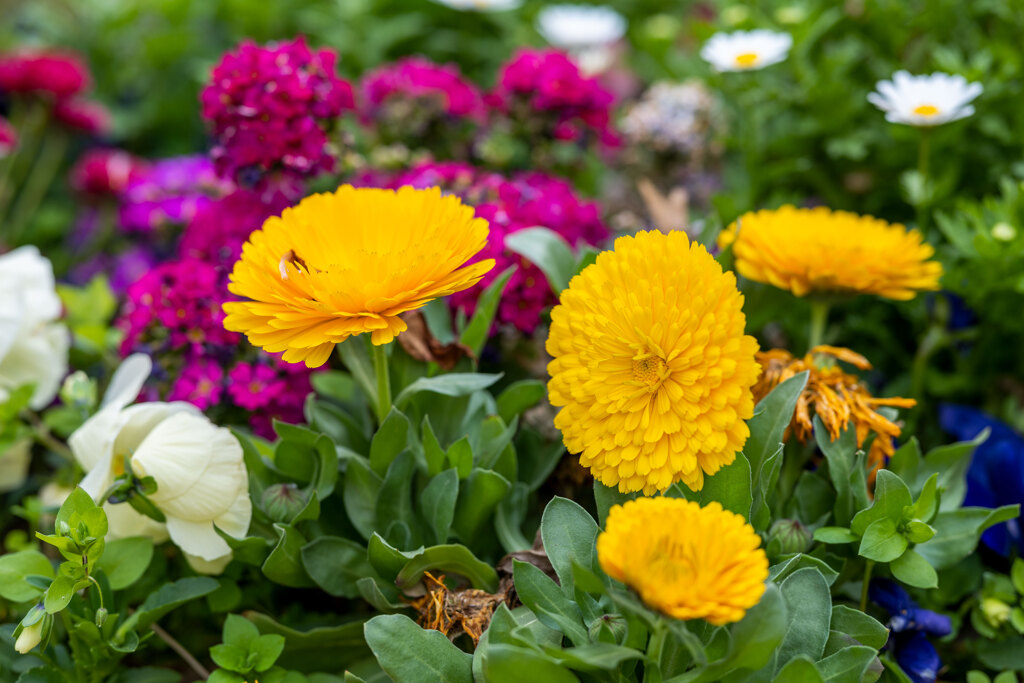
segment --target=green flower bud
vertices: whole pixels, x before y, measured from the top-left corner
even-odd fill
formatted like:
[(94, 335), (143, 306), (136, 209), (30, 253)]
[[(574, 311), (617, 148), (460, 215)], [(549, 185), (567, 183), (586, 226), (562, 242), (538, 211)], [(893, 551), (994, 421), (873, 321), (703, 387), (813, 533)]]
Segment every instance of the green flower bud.
[(981, 611), (988, 623), (995, 628), (999, 628), (1010, 619), (1012, 609), (1011, 606), (996, 598), (987, 597), (982, 599), (981, 604)]
[(279, 483), (268, 487), (264, 492), (261, 499), (263, 511), (274, 521), (284, 523), (289, 521), (303, 509), (308, 501), (295, 483)]
[(97, 627), (102, 627), (106, 620), (108, 615), (108, 609), (101, 607), (95, 612), (94, 622)]
[(805, 552), (811, 547), (812, 533), (802, 524), (798, 520), (779, 519), (769, 528), (768, 543), (776, 550), (779, 555), (785, 555)]
[(612, 644), (622, 644), (626, 636), (626, 624), (624, 618), (614, 615), (604, 615), (592, 624), (589, 629), (589, 635), (592, 641), (599, 642), (604, 642)]
[(96, 405), (97, 393), (96, 382), (87, 376), (84, 372), (79, 370), (68, 376), (64, 381), (60, 391), (60, 398), (65, 405), (90, 410)]

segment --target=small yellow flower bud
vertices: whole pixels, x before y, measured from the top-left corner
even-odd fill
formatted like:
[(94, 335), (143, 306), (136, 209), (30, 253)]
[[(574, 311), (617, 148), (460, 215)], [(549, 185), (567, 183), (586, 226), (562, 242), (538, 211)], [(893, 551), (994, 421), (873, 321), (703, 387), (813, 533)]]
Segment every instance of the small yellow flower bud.
[(1012, 611), (1009, 605), (995, 598), (984, 598), (981, 603), (981, 610), (989, 624), (996, 628), (998, 628), (1008, 621)]
[(26, 654), (40, 643), (42, 635), (43, 619), (29, 626), (24, 628), (18, 637), (15, 644), (15, 650), (21, 654)]

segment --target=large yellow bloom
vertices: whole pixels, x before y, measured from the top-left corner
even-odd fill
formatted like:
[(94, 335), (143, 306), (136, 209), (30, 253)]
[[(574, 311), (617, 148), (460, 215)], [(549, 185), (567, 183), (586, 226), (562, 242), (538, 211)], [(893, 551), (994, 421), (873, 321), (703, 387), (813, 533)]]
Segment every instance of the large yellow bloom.
[(726, 273), (701, 244), (690, 244), (684, 232), (661, 233), (653, 231), (616, 239), (614, 252), (605, 252), (570, 283), (553, 311), (547, 350), (554, 358), (549, 365), (549, 398), (553, 405), (562, 407), (554, 421), (562, 433), (565, 445), (600, 482), (627, 492), (642, 490), (648, 495), (682, 481), (695, 491), (703, 486), (704, 477), (732, 462), (750, 434), (745, 421), (753, 412), (752, 387), (761, 371), (754, 358), (758, 343), (744, 332), (743, 300), (732, 273)]
[(399, 314), (419, 307), (436, 298), (473, 286), (495, 263), (491, 259), (465, 264), (486, 245), (489, 224), (455, 196), (442, 196), (439, 189), (417, 190), (407, 186), (398, 190), (358, 189), (345, 185), (333, 193), (314, 194), (269, 220), (251, 235), (231, 276), (230, 292), (252, 300), (225, 303), (225, 328), (246, 334), (251, 343), (270, 352), (284, 352), (283, 359), (316, 367), (326, 362), (334, 346), (353, 335), (370, 332), (373, 344), (386, 344), (407, 327)]
[(718, 502), (712, 502), (702, 509), (698, 503), (676, 498), (640, 498), (612, 508), (606, 521), (606, 529), (597, 538), (597, 549), (600, 565), (606, 574), (634, 589), (647, 605), (673, 618), (686, 620), (702, 618), (715, 625), (739, 621), (748, 609), (757, 604), (764, 592), (769, 564), (755, 531), (740, 515), (724, 510)]
[(722, 249), (732, 243), (738, 272), (749, 279), (792, 291), (798, 297), (811, 293), (874, 294), (893, 299), (910, 300), (919, 290), (937, 290), (942, 272), (941, 264), (931, 259), (935, 253), (919, 232), (875, 218), (826, 208), (799, 209), (789, 205), (777, 209), (747, 213), (720, 234), (718, 242)]

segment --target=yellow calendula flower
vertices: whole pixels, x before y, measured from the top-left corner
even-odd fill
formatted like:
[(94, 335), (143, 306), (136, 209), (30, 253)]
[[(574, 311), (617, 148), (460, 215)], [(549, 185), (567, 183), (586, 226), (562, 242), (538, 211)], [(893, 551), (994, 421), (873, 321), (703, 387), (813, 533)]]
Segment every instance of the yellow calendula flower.
[(684, 232), (663, 233), (652, 231), (617, 239), (614, 251), (604, 253), (571, 282), (554, 311), (546, 348), (552, 357), (548, 387), (551, 404), (562, 407), (554, 421), (569, 451), (580, 454), (580, 461), (602, 483), (625, 492), (642, 490), (648, 495), (681, 481), (694, 490), (702, 489), (704, 478), (732, 462), (750, 434), (745, 421), (753, 415), (752, 387), (761, 371), (754, 358), (758, 346), (754, 338), (744, 335), (745, 318), (734, 274), (724, 272), (702, 245), (690, 243)]
[(600, 564), (606, 574), (634, 589), (647, 605), (673, 618), (687, 620), (701, 618), (716, 625), (740, 621), (748, 609), (757, 604), (764, 592), (769, 565), (756, 532), (741, 516), (726, 510), (716, 501), (702, 508), (698, 503), (676, 498), (640, 498), (612, 508), (607, 518), (605, 530), (597, 538), (597, 551)]
[(718, 244), (723, 248), (733, 244), (737, 271), (745, 277), (790, 291), (797, 296), (812, 294), (875, 294), (896, 300), (910, 300), (921, 290), (938, 290), (942, 265), (932, 259), (934, 251), (919, 232), (872, 217), (820, 207), (807, 209), (784, 206), (778, 209), (747, 213), (720, 234)]
[(283, 359), (316, 367), (326, 362), (334, 346), (351, 336), (369, 332), (375, 345), (387, 344), (407, 327), (400, 314), (420, 307), (432, 300), (473, 286), (495, 265), (492, 259), (466, 263), (486, 245), (489, 225), (455, 196), (443, 196), (438, 188), (419, 190), (407, 186), (396, 191), (345, 186), (332, 193), (314, 194), (269, 220), (251, 235), (231, 275), (230, 292), (250, 300), (224, 304), (226, 329), (246, 334), (251, 343), (270, 352), (284, 352)]

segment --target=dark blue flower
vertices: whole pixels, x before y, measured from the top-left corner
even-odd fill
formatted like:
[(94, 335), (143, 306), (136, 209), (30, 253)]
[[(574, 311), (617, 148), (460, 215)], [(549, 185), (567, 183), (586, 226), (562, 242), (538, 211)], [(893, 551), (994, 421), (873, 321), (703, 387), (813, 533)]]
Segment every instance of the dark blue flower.
[[(1024, 440), (1009, 426), (974, 408), (946, 403), (938, 410), (941, 427), (959, 440), (970, 440), (987, 428), (991, 430), (987, 440), (975, 450), (967, 477), (967, 494), (964, 504), (970, 506), (993, 507), (1024, 503)], [(981, 539), (987, 546), (1004, 555), (1009, 555), (1012, 548), (1021, 548), (1021, 532), (1022, 518), (1018, 518), (1002, 524), (997, 525), (985, 531)]]
[(887, 611), (891, 617), (887, 625), (891, 632), (889, 643), (898, 664), (914, 683), (930, 683), (935, 681), (941, 661), (928, 636), (944, 636), (951, 633), (952, 625), (949, 617), (920, 607), (912, 600), (907, 592), (895, 582), (883, 579), (876, 579), (871, 582), (869, 593), (871, 600)]

